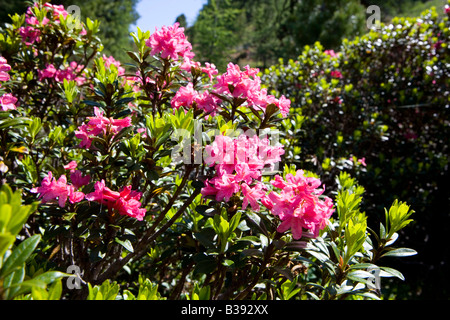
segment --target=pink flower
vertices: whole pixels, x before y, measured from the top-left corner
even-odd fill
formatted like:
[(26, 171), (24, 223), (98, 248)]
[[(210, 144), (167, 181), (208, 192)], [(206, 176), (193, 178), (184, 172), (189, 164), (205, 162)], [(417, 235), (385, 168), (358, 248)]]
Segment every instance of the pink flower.
[(76, 161), (72, 161), (68, 163), (68, 164), (62, 167), (66, 170), (72, 170), (76, 168), (77, 167), (77, 163)]
[(202, 67), (201, 70), (202, 72), (207, 74), (210, 80), (212, 80), (214, 75), (217, 75), (218, 73), (218, 71), (215, 65), (207, 62), (205, 63), (205, 67)]
[(146, 128), (138, 128), (137, 131), (139, 133), (141, 133), (143, 138), (146, 138), (147, 136), (146, 132)]
[(69, 191), (69, 201), (72, 203), (76, 203), (80, 202), (85, 198), (85, 194), (82, 192), (74, 190), (76, 189), (75, 186), (71, 185), (68, 185), (67, 187)]
[(43, 70), (39, 70), (39, 81), (41, 81), (46, 78), (54, 78), (56, 75), (57, 71), (53, 64), (47, 64), (46, 68)]
[(89, 184), (91, 178), (90, 175), (82, 176), (82, 172), (79, 170), (75, 170), (77, 171), (72, 172), (70, 176), (71, 181), (73, 185), (76, 189), (78, 189), (85, 185)]
[(113, 191), (105, 186), (104, 180), (95, 183), (94, 187), (95, 191), (86, 195), (86, 199), (89, 201), (93, 201), (108, 205), (107, 206), (110, 211), (116, 211), (120, 214), (129, 216), (135, 218), (140, 221), (142, 221), (146, 213), (146, 209), (140, 208), (141, 204), (139, 201), (141, 197), (142, 193), (135, 191), (131, 190), (131, 186), (127, 186), (123, 188), (121, 192), (117, 192)]
[(116, 66), (118, 70), (118, 74), (119, 76), (123, 76), (125, 73), (125, 69), (121, 66), (121, 62), (116, 60), (115, 59), (113, 56), (106, 57), (108, 56), (104, 55), (103, 54), (103, 59), (106, 67), (108, 68), (112, 65)]
[(267, 89), (261, 88), (261, 79), (257, 75), (259, 71), (258, 69), (245, 66), (243, 71), (240, 70), (239, 66), (232, 63), (229, 63), (227, 67), (227, 71), (223, 74), (216, 77), (217, 83), (214, 85), (215, 93), (229, 95), (235, 98), (244, 98), (248, 106), (255, 109), (264, 111), (268, 105), (273, 104), (279, 108), (283, 116), (286, 117), (289, 111), (291, 101), (282, 96), (279, 100), (272, 95), (267, 95)]
[(233, 139), (227, 136), (219, 135), (215, 137), (215, 139), (213, 143), (205, 147), (205, 151), (208, 155), (205, 160), (205, 163), (209, 165), (218, 164), (234, 164), (234, 160), (235, 156), (234, 152), (235, 150)]
[(333, 58), (338, 56), (337, 55), (334, 51), (335, 50), (326, 50), (323, 52)]
[(156, 29), (155, 31), (146, 42), (146, 45), (151, 48), (152, 48), (151, 53), (153, 55), (157, 54), (161, 54), (161, 58), (165, 59), (169, 58), (176, 61), (180, 58), (193, 58), (194, 54), (191, 52), (192, 46), (188, 41), (184, 33), (184, 28), (179, 28), (179, 23), (176, 23), (172, 26), (163, 26), (160, 30)]
[[(211, 179), (206, 181), (205, 186), (201, 192), (204, 197), (214, 196), (216, 201), (227, 201), (241, 190), (244, 196), (243, 210), (250, 204), (253, 210), (259, 210), (259, 206), (256, 201), (263, 198), (264, 194), (262, 190), (262, 185), (259, 181), (262, 175), (261, 171), (267, 166), (272, 167), (278, 161), (282, 159), (278, 158), (284, 153), (283, 149), (279, 147), (269, 145), (268, 139), (261, 139), (256, 135), (249, 137), (243, 134), (233, 139), (227, 136), (220, 135), (216, 136), (213, 143), (205, 147), (207, 155), (205, 159), (206, 164), (215, 168), (215, 176)], [(253, 183), (257, 183), (253, 188), (249, 188)]]
[(45, 3), (44, 6), (45, 7), (50, 9), (50, 11), (53, 11), (53, 15), (55, 20), (59, 20), (60, 17), (58, 16), (62, 15), (65, 20), (68, 14), (63, 5), (53, 5), (49, 3)]
[(102, 181), (97, 181), (94, 186), (95, 191), (92, 192), (86, 195), (86, 199), (89, 201), (95, 201), (104, 204), (108, 203), (108, 201), (113, 201), (117, 200), (120, 196), (120, 193), (118, 192), (113, 191), (107, 187), (106, 186), (104, 180), (100, 180)]
[(291, 101), (283, 96), (281, 96), (279, 100), (275, 103), (278, 107), (283, 117), (287, 117), (288, 113), (289, 113)]
[(364, 157), (360, 159), (358, 159), (358, 162), (364, 166), (365, 168), (366, 166), (365, 157)]
[(28, 14), (25, 20), (26, 23), (31, 25), (38, 26), (42, 24), (43, 26), (47, 24), (49, 21), (49, 19), (45, 17), (43, 18), (42, 23), (34, 16), (30, 16)]
[(298, 170), (295, 175), (287, 174), (285, 180), (277, 175), (272, 182), (274, 187), (281, 189), (279, 193), (272, 191), (267, 197), (263, 198), (262, 203), (270, 210), (272, 214), (278, 216), (282, 222), (277, 229), (278, 232), (284, 232), (290, 229), (294, 239), (299, 240), (302, 236), (303, 229), (309, 230), (316, 238), (320, 232), (327, 224), (329, 219), (334, 211), (333, 207), (333, 203), (329, 197), (320, 197), (324, 190), (317, 189), (321, 183), (318, 178), (305, 177), (302, 170)]
[(27, 27), (20, 27), (19, 29), (19, 33), (22, 38), (22, 42), (23, 42), (27, 45), (31, 45), (35, 42), (40, 42), (40, 37), (39, 39), (40, 34), (40, 30), (30, 26), (25, 26)]
[(341, 72), (339, 71), (331, 71), (331, 73), (330, 73), (333, 78), (341, 78), (343, 77)]
[(201, 67), (201, 63), (200, 62), (196, 62), (188, 57), (184, 57), (183, 59), (183, 63), (181, 64), (180, 69), (185, 71), (190, 72), (192, 71), (192, 68), (197, 69), (198, 69)]
[(88, 123), (81, 125), (75, 132), (75, 137), (82, 140), (80, 143), (80, 147), (84, 148), (89, 149), (91, 145), (93, 136), (105, 135), (110, 134), (114, 137), (119, 131), (126, 127), (131, 126), (131, 118), (127, 117), (123, 119), (119, 119), (107, 118), (103, 116), (103, 111), (96, 107), (94, 107), (94, 111), (95, 117), (88, 117)]
[[(212, 179), (211, 182), (213, 184), (215, 191), (215, 197), (216, 201), (221, 201), (225, 200), (226, 202), (229, 201), (232, 196), (239, 191), (239, 184), (234, 180), (234, 175), (226, 173)], [(209, 190), (211, 189), (206, 189)]]
[(34, 188), (29, 191), (35, 193), (40, 193), (39, 198), (42, 198), (42, 202), (45, 203), (55, 200), (58, 200), (59, 207), (65, 207), (68, 198), (71, 203), (75, 203), (83, 200), (84, 196), (83, 192), (77, 192), (73, 186), (67, 184), (67, 180), (65, 175), (63, 175), (57, 180), (52, 176), (52, 172), (49, 172), (47, 176), (43, 179), (40, 187)]
[(197, 91), (193, 88), (193, 84), (189, 83), (186, 87), (181, 87), (177, 92), (173, 98), (171, 102), (172, 109), (173, 108), (178, 110), (180, 107), (184, 107), (187, 109), (191, 108), (193, 103), (198, 95)]
[(0, 56), (0, 81), (8, 81), (10, 78), (9, 74), (7, 72), (11, 71), (11, 67), (8, 63), (7, 65), (7, 60), (3, 57)]
[(78, 85), (82, 85), (85, 81), (85, 77), (77, 76), (77, 73), (83, 69), (84, 65), (79, 65), (74, 61), (72, 61), (67, 68), (63, 69), (57, 70), (53, 64), (48, 64), (44, 70), (39, 70), (38, 75), (39, 73), (39, 80), (41, 81), (46, 78), (53, 78), (57, 81), (62, 83), (66, 79), (69, 81), (75, 80)]
[(215, 116), (216, 112), (218, 109), (218, 104), (220, 103), (220, 99), (215, 96), (208, 91), (204, 91), (202, 94), (198, 94), (195, 98), (195, 102), (197, 103), (197, 107), (199, 110), (203, 110), (207, 115)]
[(85, 78), (81, 76), (77, 76), (78, 73), (82, 70), (84, 66), (83, 65), (79, 65), (74, 61), (72, 61), (66, 69), (61, 70), (57, 70), (55, 75), (55, 79), (59, 82), (63, 83), (64, 79), (68, 79), (66, 80), (71, 81), (73, 80), (77, 82), (77, 85), (81, 85), (85, 83)]
[(257, 200), (261, 199), (265, 196), (265, 192), (263, 189), (263, 185), (262, 183), (258, 183), (252, 188), (251, 188), (245, 183), (241, 184), (241, 189), (243, 194), (243, 198), (242, 209), (245, 210), (249, 203), (253, 211), (259, 211), (260, 207), (257, 201)]
[(17, 97), (16, 99), (12, 94), (8, 93), (5, 94), (3, 94), (0, 98), (0, 103), (2, 111), (13, 110), (17, 109), (16, 108)]
[(8, 81), (10, 80), (10, 76), (7, 72), (1, 71), (0, 72), (0, 82)]

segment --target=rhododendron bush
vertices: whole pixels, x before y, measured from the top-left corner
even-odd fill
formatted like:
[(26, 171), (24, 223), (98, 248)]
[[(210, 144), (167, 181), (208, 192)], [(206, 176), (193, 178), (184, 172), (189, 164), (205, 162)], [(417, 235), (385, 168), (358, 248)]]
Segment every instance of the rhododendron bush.
[(291, 100), (282, 95), (274, 95), (264, 88), (258, 69), (229, 63), (226, 71), (220, 74), (213, 63), (199, 63), (183, 30), (177, 23), (151, 31), (133, 33), (135, 51), (129, 51), (130, 63), (123, 63), (102, 53), (101, 40), (95, 35), (101, 26), (88, 18), (85, 23), (75, 19), (61, 6), (37, 3), (22, 16), (15, 15), (0, 35), (0, 59), (1, 93), (0, 130), (1, 142), (0, 165), (1, 192), (0, 203), (1, 258), (0, 263), (0, 293), (3, 299), (206, 299), (216, 300), (265, 299), (383, 299), (382, 277), (404, 278), (399, 271), (378, 264), (389, 256), (405, 256), (415, 254), (413, 249), (393, 247), (399, 231), (409, 224), (412, 211), (405, 203), (395, 201), (385, 212), (385, 222), (373, 230), (368, 226), (372, 222), (360, 208), (364, 189), (349, 174), (342, 172), (336, 177), (336, 188), (327, 188), (316, 173), (297, 166), (280, 139), (279, 123), (296, 116), (291, 109)]

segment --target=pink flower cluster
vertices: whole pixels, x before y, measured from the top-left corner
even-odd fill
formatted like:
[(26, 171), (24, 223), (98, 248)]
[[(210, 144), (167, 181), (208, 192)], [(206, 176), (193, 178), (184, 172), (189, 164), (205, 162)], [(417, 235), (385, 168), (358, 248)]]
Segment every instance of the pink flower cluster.
[(43, 204), (57, 199), (60, 207), (65, 207), (67, 200), (73, 204), (82, 201), (86, 197), (84, 193), (77, 190), (81, 187), (88, 184), (90, 180), (90, 175), (82, 176), (81, 171), (77, 170), (71, 172), (70, 178), (73, 183), (68, 185), (66, 175), (61, 175), (57, 181), (53, 176), (51, 171), (42, 181), (41, 186), (31, 189), (30, 192), (35, 193), (40, 193), (39, 198), (42, 198)]
[(200, 93), (193, 88), (193, 84), (191, 82), (186, 86), (180, 88), (172, 99), (171, 104), (172, 108), (177, 110), (181, 107), (188, 109), (195, 105), (198, 109), (203, 110), (206, 114), (214, 116), (216, 112), (218, 104), (220, 100), (216, 96), (212, 95), (209, 91), (205, 91), (202, 93)]
[(180, 58), (182, 59), (187, 58), (191, 59), (195, 55), (192, 51), (192, 46), (185, 36), (184, 32), (184, 28), (179, 28), (179, 23), (176, 23), (172, 26), (163, 26), (160, 30), (156, 29), (155, 31), (146, 42), (146, 45), (151, 48), (152, 48), (151, 53), (152, 55), (161, 54), (161, 58), (165, 59), (169, 58), (176, 61)]
[(329, 219), (334, 212), (332, 200), (325, 196), (321, 198), (320, 197), (324, 190), (316, 189), (322, 184), (319, 179), (311, 177), (305, 177), (303, 170), (298, 170), (295, 175), (287, 173), (285, 181), (281, 176), (277, 175), (270, 183), (276, 188), (281, 189), (280, 193), (271, 192), (261, 200), (265, 207), (269, 209), (273, 215), (278, 216), (282, 222), (276, 230), (281, 233), (291, 229), (292, 234), (294, 239), (299, 240), (302, 236), (303, 229), (309, 230), (316, 238), (320, 232), (327, 224)]
[(131, 126), (132, 119), (129, 117), (125, 117), (124, 119), (120, 119), (108, 118), (103, 116), (103, 111), (96, 107), (94, 107), (94, 111), (95, 117), (88, 117), (88, 122), (80, 126), (75, 132), (75, 137), (82, 140), (79, 147), (89, 149), (91, 146), (93, 137), (103, 135), (112, 135), (113, 138), (118, 132), (124, 128)]
[(257, 110), (265, 110), (267, 106), (273, 104), (278, 107), (283, 117), (286, 117), (289, 112), (291, 101), (283, 96), (278, 100), (274, 96), (267, 93), (267, 89), (261, 87), (261, 78), (257, 75), (260, 69), (252, 68), (248, 66), (244, 67), (245, 71), (241, 71), (240, 66), (229, 63), (227, 67), (227, 71), (223, 74), (216, 77), (218, 83), (213, 86), (216, 88), (215, 93), (220, 94), (225, 94), (230, 95), (235, 98), (242, 98), (246, 99), (247, 105), (256, 109)]
[[(28, 45), (33, 45), (36, 41), (37, 43), (41, 42), (41, 32), (40, 27), (47, 25), (51, 21), (45, 15), (40, 21), (37, 17), (33, 9), (39, 7), (37, 1), (33, 7), (28, 7), (25, 18), (26, 25), (19, 28), (19, 34), (22, 38), (22, 42)], [(60, 22), (60, 16), (61, 14), (63, 19), (67, 19), (68, 14), (63, 5), (53, 5), (49, 3), (45, 3), (43, 7), (50, 13), (54, 23), (59, 24)], [(83, 28), (80, 34), (83, 35), (87, 34), (86, 30)]]
[(85, 83), (85, 78), (81, 76), (76, 75), (83, 70), (84, 66), (83, 65), (79, 65), (74, 61), (72, 61), (67, 68), (63, 69), (56, 69), (53, 64), (47, 64), (46, 68), (38, 71), (39, 81), (42, 81), (47, 78), (52, 79), (54, 78), (57, 81), (62, 83), (66, 79), (70, 81), (74, 79), (77, 83), (77, 85), (81, 85)]
[(326, 50), (323, 52), (333, 58), (337, 57), (338, 56), (335, 52), (334, 50)]
[(142, 193), (131, 190), (131, 186), (127, 186), (120, 192), (113, 191), (105, 186), (104, 180), (96, 182), (94, 186), (95, 191), (85, 195), (84, 193), (78, 190), (83, 186), (89, 184), (91, 178), (89, 175), (83, 176), (80, 170), (74, 170), (77, 166), (76, 162), (72, 161), (67, 165), (63, 167), (67, 170), (70, 170), (71, 174), (70, 177), (72, 184), (68, 184), (66, 175), (61, 175), (59, 179), (54, 178), (51, 171), (42, 181), (41, 186), (29, 190), (33, 193), (38, 193), (43, 203), (57, 201), (60, 207), (65, 207), (68, 199), (70, 203), (77, 203), (85, 199), (89, 201), (94, 201), (102, 204), (106, 204), (110, 211), (116, 211), (120, 214), (129, 216), (141, 221), (144, 217), (147, 209), (141, 208), (140, 200)]
[(243, 133), (237, 138), (233, 138), (227, 136), (221, 135), (216, 136), (213, 143), (205, 147), (205, 151), (208, 155), (205, 160), (205, 163), (210, 166), (214, 166), (216, 171), (216, 176), (209, 180), (205, 181), (205, 186), (202, 190), (203, 197), (214, 196), (216, 201), (227, 201), (241, 190), (244, 196), (243, 208), (250, 204), (253, 210), (259, 210), (258, 199), (262, 198), (265, 193), (265, 187), (261, 182), (262, 170), (267, 166), (273, 168), (276, 163), (281, 161), (281, 157), (284, 153), (283, 148), (278, 146), (271, 146), (267, 138), (261, 139), (256, 135), (249, 137)]
[(53, 12), (53, 16), (55, 20), (59, 21), (60, 17), (61, 14), (65, 20), (68, 14), (69, 13), (65, 10), (64, 5), (53, 5), (49, 3), (45, 3), (44, 6), (45, 7), (49, 9)]
[(332, 76), (330, 77), (341, 79), (343, 77), (341, 72), (336, 70), (332, 70), (334, 71), (331, 71), (330, 75)]
[(218, 74), (218, 71), (215, 65), (210, 63), (206, 62), (204, 67), (202, 67), (200, 62), (193, 61), (193, 60), (187, 57), (185, 57), (183, 62), (180, 67), (183, 70), (189, 72), (193, 71), (191, 69), (193, 68), (207, 75), (212, 82), (213, 77)]
[(106, 205), (110, 211), (116, 211), (120, 214), (129, 216), (135, 218), (140, 221), (142, 221), (146, 213), (146, 208), (140, 208), (142, 204), (139, 201), (142, 195), (142, 193), (132, 190), (130, 186), (125, 186), (121, 192), (113, 191), (106, 186), (104, 180), (96, 182), (94, 187), (95, 191), (86, 195), (86, 199), (89, 201), (94, 201)]
[[(6, 93), (0, 96), (0, 102), (1, 110), (4, 111), (10, 110), (14, 110), (16, 109), (16, 105), (17, 99), (13, 95), (9, 93)], [(11, 65), (7, 64), (7, 60), (5, 58), (0, 56), (0, 82), (1, 82), (8, 81), (10, 80), (10, 76), (8, 73), (11, 69)], [(1, 83), (0, 83), (0, 87), (1, 87)]]
[(123, 76), (125, 74), (125, 70), (122, 66), (120, 61), (114, 60), (116, 59), (112, 56), (107, 57), (106, 55), (103, 55), (103, 59), (106, 67), (108, 68), (112, 65), (116, 66), (118, 70), (118, 74), (119, 76)]

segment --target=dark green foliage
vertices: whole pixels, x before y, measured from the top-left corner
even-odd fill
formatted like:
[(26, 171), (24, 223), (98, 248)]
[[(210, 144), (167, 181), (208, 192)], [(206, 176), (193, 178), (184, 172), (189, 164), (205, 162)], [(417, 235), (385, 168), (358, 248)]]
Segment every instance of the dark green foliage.
[[(437, 298), (448, 297), (448, 248), (440, 246), (448, 232), (449, 218), (448, 172), (450, 127), (449, 122), (449, 43), (450, 37), (448, 16), (443, 17), (435, 11), (428, 11), (419, 18), (394, 18), (392, 23), (352, 41), (344, 40), (338, 57), (332, 58), (324, 53), (324, 47), (318, 43), (305, 49), (296, 61), (281, 62), (264, 73), (263, 80), (274, 93), (288, 95), (292, 100), (297, 119), (284, 124), (294, 161), (297, 165), (319, 173), (327, 186), (334, 181), (337, 170), (342, 169), (357, 173), (358, 180), (366, 189), (363, 206), (369, 215), (381, 221), (380, 209), (398, 198), (408, 203), (416, 212), (415, 230), (405, 241), (421, 253), (412, 265), (404, 266), (410, 279), (419, 274), (415, 283), (409, 283), (411, 290), (401, 298)], [(355, 160), (365, 156), (366, 168)], [(340, 71), (342, 78), (332, 77), (332, 71)], [(348, 160), (351, 156), (355, 157), (353, 161)]]

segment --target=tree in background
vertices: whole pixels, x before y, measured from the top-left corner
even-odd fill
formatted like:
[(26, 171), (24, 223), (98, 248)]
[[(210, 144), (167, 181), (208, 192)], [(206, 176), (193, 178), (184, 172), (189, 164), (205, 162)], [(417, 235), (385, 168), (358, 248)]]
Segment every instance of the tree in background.
[(203, 62), (208, 61), (213, 62), (219, 69), (224, 70), (228, 61), (236, 61), (236, 52), (242, 52), (243, 48), (238, 46), (242, 45), (242, 37), (246, 22), (244, 11), (236, 5), (236, 1), (230, 0), (210, 0), (203, 7), (200, 12), (194, 25), (189, 28), (186, 33), (196, 52), (196, 59)]
[(386, 22), (394, 16), (411, 14), (416, 15), (432, 5), (436, 6), (445, 2), (444, 0), (433, 0), (429, 1), (419, 0), (377, 1), (355, 0), (311, 0), (307, 1), (293, 0), (256, 0), (252, 1), (238, 0), (209, 0), (202, 8), (194, 24), (188, 27), (187, 34), (196, 51), (197, 59), (204, 62), (209, 61), (215, 63), (221, 71), (225, 70), (227, 60), (241, 64), (249, 64), (255, 67), (266, 68), (277, 62), (279, 58), (294, 59), (301, 53), (305, 45), (311, 45), (318, 41), (326, 48), (338, 50), (343, 38), (351, 38), (367, 33), (366, 20), (368, 18), (367, 7), (371, 5), (379, 5), (381, 12), (381, 21)]
[[(76, 5), (80, 8), (82, 21), (89, 17), (100, 21), (100, 31), (98, 35), (103, 41), (104, 48), (103, 53), (107, 55), (112, 55), (118, 60), (125, 61), (129, 58), (126, 53), (126, 49), (133, 45), (130, 35), (129, 26), (136, 23), (139, 17), (135, 8), (139, 0), (56, 0), (52, 1), (46, 1), (55, 4), (62, 4), (66, 8), (72, 5)], [(0, 5), (2, 9), (0, 16), (0, 22), (1, 24), (10, 22), (9, 14), (17, 13), (21, 14), (25, 13), (26, 9), (32, 2), (23, 0), (19, 1), (14, 1), (0, 0)]]
[(215, 62), (219, 69), (224, 69), (224, 61), (232, 61), (236, 63), (248, 63), (260, 67), (266, 67), (276, 62), (280, 57), (288, 58), (297, 56), (305, 45), (320, 41), (327, 47), (335, 48), (339, 45), (342, 38), (358, 35), (364, 31), (365, 11), (358, 0), (344, 1), (317, 0), (309, 1), (286, 0), (282, 1), (270, 0), (257, 0), (252, 2), (240, 0), (209, 0), (201, 10), (195, 23), (189, 28), (188, 33), (200, 60)]

